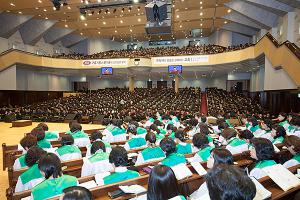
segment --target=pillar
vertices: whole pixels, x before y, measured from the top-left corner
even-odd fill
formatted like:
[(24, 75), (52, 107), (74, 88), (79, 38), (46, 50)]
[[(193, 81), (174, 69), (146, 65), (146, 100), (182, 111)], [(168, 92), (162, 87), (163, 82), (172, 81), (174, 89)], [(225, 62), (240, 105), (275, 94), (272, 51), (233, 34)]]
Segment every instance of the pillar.
[(178, 75), (175, 75), (175, 93), (178, 93), (179, 91), (179, 79)]
[(134, 92), (134, 77), (129, 77), (129, 90), (130, 92)]

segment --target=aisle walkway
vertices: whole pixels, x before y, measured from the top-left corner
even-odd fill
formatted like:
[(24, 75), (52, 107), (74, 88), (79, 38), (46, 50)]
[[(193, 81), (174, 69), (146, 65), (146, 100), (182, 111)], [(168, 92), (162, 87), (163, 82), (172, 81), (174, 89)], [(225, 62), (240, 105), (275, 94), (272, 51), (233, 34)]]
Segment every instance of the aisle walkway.
[(201, 95), (201, 106), (200, 110), (201, 114), (207, 115), (208, 110), (207, 105), (207, 96), (205, 92), (202, 92)]

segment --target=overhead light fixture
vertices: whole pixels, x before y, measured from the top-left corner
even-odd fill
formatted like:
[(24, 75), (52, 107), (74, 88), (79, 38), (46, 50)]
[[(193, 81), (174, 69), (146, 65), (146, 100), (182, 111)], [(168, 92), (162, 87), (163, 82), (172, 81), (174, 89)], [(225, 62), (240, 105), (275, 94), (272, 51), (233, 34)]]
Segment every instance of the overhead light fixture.
[(38, 0), (38, 3), (42, 3), (42, 1), (40, 0)]
[(138, 18), (138, 22), (141, 22), (141, 20), (142, 19)]
[(82, 20), (86, 20), (86, 18), (85, 14), (80, 14), (80, 19)]
[(225, 21), (224, 20), (224, 24), (227, 24), (229, 22)]
[(107, 22), (103, 21), (103, 25), (106, 25), (106, 23)]
[(203, 12), (200, 12), (200, 16), (204, 15), (203, 14)]
[(47, 12), (47, 9), (43, 9), (44, 12)]
[(22, 14), (22, 12), (20, 11), (17, 13)]
[(123, 22), (123, 20), (120, 20), (121, 25)]
[(14, 3), (10, 3), (11, 6), (15, 7), (15, 4)]
[(82, 31), (80, 34), (81, 35), (83, 35)]
[(68, 28), (68, 26), (69, 25), (65, 24), (65, 28)]
[(89, 24), (86, 23), (83, 25), (87, 26)]
[(67, 10), (71, 10), (71, 7), (70, 6), (66, 7), (69, 9)]
[(177, 15), (176, 18), (179, 18), (181, 16)]
[(231, 9), (228, 9), (227, 12), (230, 13), (231, 11)]

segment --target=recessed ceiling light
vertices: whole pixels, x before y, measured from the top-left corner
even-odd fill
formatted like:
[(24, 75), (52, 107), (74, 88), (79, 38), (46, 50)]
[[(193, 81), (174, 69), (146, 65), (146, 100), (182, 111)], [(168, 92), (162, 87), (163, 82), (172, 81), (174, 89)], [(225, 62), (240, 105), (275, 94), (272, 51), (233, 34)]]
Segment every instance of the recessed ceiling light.
[(38, 0), (38, 3), (42, 3), (42, 1), (40, 0)]
[(204, 15), (203, 14), (203, 12), (200, 12), (200, 16)]
[(113, 31), (116, 33), (117, 33), (117, 30)]
[(201, 26), (203, 26), (202, 22), (200, 25)]
[(22, 14), (22, 12), (20, 11), (17, 13)]
[(42, 10), (45, 12), (48, 10), (44, 9)]
[(10, 3), (11, 6), (15, 7), (15, 4), (14, 3)]
[(130, 29), (130, 32), (132, 32), (132, 29)]
[(225, 21), (224, 20), (224, 24), (227, 24), (229, 22)]
[(180, 28), (182, 28), (182, 25), (180, 25)]
[(187, 8), (186, 6), (185, 10), (189, 9)]
[(200, 1), (200, 5), (201, 4), (204, 2)]
[(40, 8), (36, 7), (34, 8), (37, 10)]
[(66, 7), (70, 10), (71, 10), (71, 7), (70, 6)]
[(83, 35), (82, 31), (80, 34), (81, 35)]
[(142, 19), (138, 18), (138, 22), (141, 22), (141, 20)]
[(65, 24), (65, 27), (68, 28), (68, 26), (69, 25)]
[(107, 22), (103, 21), (103, 25), (106, 25), (106, 23)]
[(87, 26), (89, 24), (86, 23), (83, 25)]
[(179, 15), (175, 16), (178, 18), (179, 18)]
[(48, 18), (49, 17), (45, 17), (46, 21)]
[(120, 20), (120, 23), (123, 23), (123, 20)]
[(201, 6), (200, 9), (203, 9), (203, 6)]
[(102, 33), (100, 32), (99, 30), (98, 34)]
[(228, 9), (227, 12), (230, 13), (231, 11), (231, 9)]

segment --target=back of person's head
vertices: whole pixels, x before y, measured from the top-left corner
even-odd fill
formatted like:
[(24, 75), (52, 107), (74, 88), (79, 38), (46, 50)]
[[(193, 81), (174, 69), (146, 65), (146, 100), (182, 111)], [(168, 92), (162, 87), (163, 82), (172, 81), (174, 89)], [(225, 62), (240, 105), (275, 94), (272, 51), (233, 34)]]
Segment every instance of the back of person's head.
[(28, 149), (32, 147), (32, 146), (36, 146), (37, 144), (37, 138), (34, 136), (30, 134), (27, 135), (21, 139), (20, 143), (21, 145), (24, 149)]
[(279, 137), (285, 137), (286, 135), (286, 131), (284, 127), (279, 125), (276, 125), (272, 128), (274, 128), (276, 132), (274, 138), (275, 139)]
[(157, 165), (152, 169), (148, 180), (148, 184), (147, 199), (150, 200), (165, 200), (170, 199), (179, 195), (179, 191), (178, 182), (176, 178), (174, 173), (170, 167), (162, 165)]
[(210, 133), (209, 130), (208, 126), (207, 125), (207, 124), (202, 123), (199, 125), (200, 131), (200, 133), (207, 135)]
[(157, 126), (162, 126), (162, 122), (160, 120), (156, 120), (152, 123)]
[(280, 112), (278, 116), (282, 122), (283, 121), (286, 120), (287, 116), (288, 115), (284, 112)]
[(163, 151), (166, 152), (167, 156), (168, 155), (175, 152), (176, 148), (176, 143), (170, 138), (163, 138), (160, 143), (160, 146)]
[(94, 154), (101, 149), (103, 151), (101, 152), (106, 152), (106, 148), (104, 143), (101, 141), (96, 141), (92, 144), (91, 149), (91, 154)]
[(166, 129), (168, 130), (166, 131), (170, 131), (174, 132), (178, 129), (172, 124), (168, 124)]
[(96, 131), (92, 133), (90, 138), (92, 142), (93, 142), (97, 140), (102, 140), (103, 136), (101, 132), (100, 131)]
[(67, 134), (63, 136), (62, 135), (61, 142), (61, 146), (69, 145), (73, 145), (74, 143), (74, 138), (71, 136), (73, 135)]
[(229, 125), (225, 122), (221, 122), (223, 123), (218, 124), (218, 129), (222, 131), (223, 130), (229, 128)]
[(72, 124), (70, 130), (73, 134), (74, 133), (82, 130), (82, 127), (79, 123), (75, 122), (73, 123)]
[(214, 166), (221, 164), (225, 164), (232, 165), (234, 164), (233, 156), (231, 152), (229, 150), (222, 148), (216, 148), (214, 149), (213, 149), (211, 153), (214, 160)]
[(39, 141), (40, 141), (44, 139), (45, 137), (45, 132), (41, 127), (37, 127), (33, 129), (32, 130), (30, 134), (36, 137), (38, 142)]
[(73, 123), (78, 123), (77, 120), (71, 120), (69, 123), (69, 128), (71, 129)]
[(130, 123), (132, 121), (132, 117), (128, 116), (127, 115), (124, 119), (125, 124), (126, 123)]
[(206, 123), (207, 121), (207, 120), (206, 116), (201, 116), (201, 123)]
[(229, 140), (234, 137), (236, 137), (237, 133), (235, 129), (231, 128), (226, 128), (222, 131), (221, 136), (227, 140)]
[(152, 124), (151, 126), (150, 124), (150, 130), (157, 132), (159, 135), (160, 132), (156, 124)]
[(49, 129), (47, 124), (43, 123), (40, 123), (36, 126), (41, 128), (45, 131), (48, 131)]
[(102, 121), (102, 125), (107, 126), (110, 124), (111, 124), (111, 120), (108, 118), (104, 118)]
[[(256, 158), (257, 158), (258, 161), (269, 160), (273, 159), (275, 153), (274, 148), (274, 147), (271, 141), (265, 138), (253, 138), (251, 141), (252, 144), (254, 149), (255, 149)], [(255, 157), (254, 155), (251, 155), (251, 157)], [(252, 152), (251, 150), (250, 153)]]
[(116, 147), (114, 147), (110, 153), (109, 158), (109, 162), (114, 164), (115, 167), (124, 166), (126, 166), (128, 163), (128, 157), (127, 152), (124, 147), (118, 146)]
[(156, 140), (156, 135), (152, 132), (148, 132), (145, 137), (146, 141), (147, 141), (151, 144), (155, 144)]
[(200, 149), (201, 149), (207, 146), (209, 143), (207, 136), (203, 134), (199, 133), (198, 133), (194, 135), (192, 141), (194, 146)]
[(191, 118), (188, 122), (189, 126), (194, 127), (198, 125), (198, 120), (195, 118)]
[(182, 129), (178, 129), (175, 133), (175, 138), (176, 138), (183, 142), (184, 141), (186, 140), (185, 136), (186, 138), (186, 135)]
[(251, 122), (253, 127), (257, 126), (258, 124), (258, 122), (256, 118), (254, 117), (251, 118), (247, 121)]
[(115, 123), (114, 125), (120, 128), (121, 128), (121, 127), (123, 124), (123, 120), (119, 119), (117, 119), (116, 118)]
[(250, 140), (254, 137), (253, 133), (249, 130), (247, 129), (245, 130), (243, 130), (239, 132), (239, 136), (241, 139)]
[(240, 168), (230, 165), (221, 164), (216, 166), (209, 171), (205, 177), (206, 182), (209, 193), (210, 199), (215, 200), (253, 200), (256, 194), (256, 189), (255, 185), (250, 178), (246, 175), (244, 173)]
[(294, 135), (289, 135), (291, 136), (286, 136), (284, 139), (283, 143), (290, 149), (291, 148), (294, 152), (294, 154), (299, 154), (300, 152), (300, 138)]
[(94, 199), (91, 192), (87, 189), (83, 187), (79, 186), (71, 186), (73, 187), (69, 187), (63, 190), (62, 200), (92, 200)]
[(46, 150), (45, 152), (42, 148), (35, 146), (34, 146), (30, 148), (27, 152), (25, 156), (25, 162), (28, 167), (30, 167), (37, 163), (40, 159), (40, 158), (46, 154)]
[(39, 168), (41, 172), (43, 172), (45, 175), (46, 180), (52, 176), (54, 177), (52, 178), (57, 178), (63, 175), (62, 174), (61, 162), (58, 156), (53, 153), (47, 153), (39, 160), (38, 165)]
[(137, 135), (137, 129), (139, 125), (138, 124), (136, 121), (131, 121), (133, 122), (129, 123), (127, 130), (128, 133), (131, 133), (135, 135), (136, 133)]

